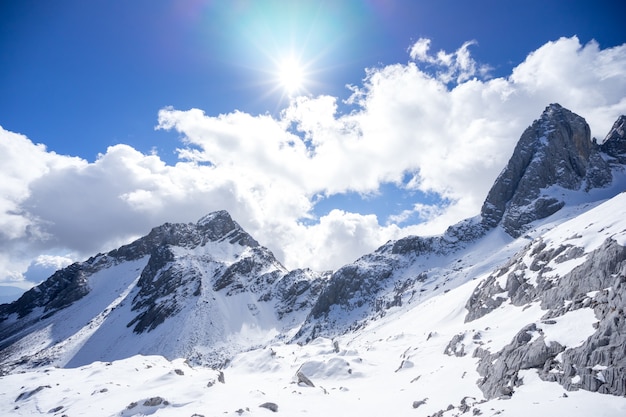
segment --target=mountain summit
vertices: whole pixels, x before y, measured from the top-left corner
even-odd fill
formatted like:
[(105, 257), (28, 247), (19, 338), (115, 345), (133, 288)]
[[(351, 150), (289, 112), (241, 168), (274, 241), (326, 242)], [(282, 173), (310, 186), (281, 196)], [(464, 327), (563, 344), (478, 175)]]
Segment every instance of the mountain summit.
[[(116, 387), (106, 369), (113, 369), (124, 379), (159, 371), (161, 376), (136, 390), (150, 393), (121, 405), (113, 395), (100, 410), (111, 410), (107, 415), (147, 415), (172, 405), (199, 416), (197, 405), (211, 396), (211, 410), (229, 403), (230, 415), (257, 414), (249, 407), (233, 408), (231, 400), (258, 399), (263, 412), (277, 412), (279, 405), (267, 400), (270, 394), (286, 401), (289, 416), (314, 410), (308, 415), (337, 414), (330, 405), (350, 401), (350, 413), (362, 415), (405, 415), (420, 407), (421, 415), (456, 416), (467, 413), (513, 415), (539, 401), (541, 414), (600, 415), (622, 416), (626, 408), (626, 320), (626, 135), (626, 117), (620, 117), (602, 143), (592, 140), (585, 119), (554, 103), (521, 136), (510, 160), (488, 194), (479, 216), (454, 224), (439, 236), (410, 236), (390, 242), (331, 273), (319, 274), (308, 269), (288, 270), (224, 211), (213, 212), (194, 223), (165, 223), (130, 244), (64, 268), (11, 304), (0, 305), (0, 369), (6, 388), (16, 403), (0, 400), (0, 413), (21, 410), (28, 414), (70, 410), (67, 381), (33, 384), (61, 371), (41, 366), (61, 367), (93, 392), (86, 398), (82, 386), (74, 396), (90, 403)], [(158, 386), (170, 393), (173, 379), (189, 388), (174, 404), (152, 389)], [(217, 382), (224, 384), (215, 396), (199, 394)], [(39, 398), (62, 398), (68, 404), (42, 405)], [(225, 384), (225, 373), (234, 378), (236, 384)], [(598, 405), (598, 393), (611, 394)]]
[(539, 118), (522, 135), (507, 165), (497, 179), (489, 192), (481, 210), (483, 223), (490, 228), (500, 224), (512, 237), (519, 237), (524, 231), (525, 226), (534, 221), (549, 216), (565, 206), (565, 194), (559, 190), (574, 191), (605, 187), (612, 182), (611, 168), (601, 155), (602, 150), (611, 156), (617, 157), (622, 139), (616, 134), (608, 137), (602, 148), (591, 140), (589, 127), (583, 118), (562, 107), (558, 104), (550, 104)]

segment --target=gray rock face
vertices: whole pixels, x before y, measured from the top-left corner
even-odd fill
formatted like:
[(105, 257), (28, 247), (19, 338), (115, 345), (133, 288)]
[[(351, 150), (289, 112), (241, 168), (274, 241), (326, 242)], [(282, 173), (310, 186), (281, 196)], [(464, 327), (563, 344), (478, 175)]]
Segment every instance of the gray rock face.
[(509, 162), (492, 187), (481, 209), (483, 223), (490, 228), (500, 224), (512, 237), (519, 237), (524, 231), (524, 226), (533, 221), (549, 216), (562, 208), (565, 203), (562, 199), (548, 192), (548, 188), (556, 186), (569, 190), (587, 190), (608, 185), (612, 180), (611, 170), (607, 162), (600, 155), (600, 148), (591, 140), (589, 127), (583, 118), (556, 104), (552, 104), (545, 109), (540, 119), (536, 120), (522, 135)]
[(355, 262), (345, 266), (334, 272), (321, 291), (306, 320), (295, 338), (307, 341), (319, 336), (331, 337), (357, 328), (370, 318), (385, 315), (386, 311), (393, 307), (401, 306), (404, 300), (411, 300), (426, 292), (438, 291), (447, 280), (441, 279), (441, 283), (434, 283), (435, 278), (429, 278), (428, 273), (429, 268), (420, 264), (430, 257), (440, 259), (444, 264), (446, 256), (458, 251), (470, 243), (483, 236), (486, 230), (484, 226), (473, 219), (468, 219), (450, 227), (443, 235), (430, 237), (411, 236), (387, 243), (372, 253), (362, 257)]
[[(571, 348), (553, 342), (547, 346), (543, 337), (543, 331), (535, 323), (522, 328), (511, 343), (493, 354), (478, 348), (474, 355), (481, 358), (478, 369), (483, 378), (478, 384), (488, 398), (495, 398), (519, 384), (518, 370), (534, 368), (538, 370), (541, 378), (550, 381), (556, 381), (569, 390), (582, 389), (622, 396), (626, 395), (626, 323), (624, 316), (626, 305), (626, 248), (609, 238), (597, 249), (588, 254), (570, 244), (562, 244), (555, 249), (538, 240), (478, 286), (468, 301), (466, 321), (470, 321), (489, 313), (506, 300), (521, 307), (537, 300), (546, 311), (542, 319), (547, 327), (565, 313), (582, 308), (593, 308), (598, 321), (597, 331), (580, 346)], [(584, 257), (584, 262), (563, 276), (555, 278), (547, 265), (551, 262), (559, 263)], [(506, 275), (506, 287), (502, 289), (498, 283)], [(507, 298), (502, 296), (492, 297), (506, 292)], [(532, 262), (524, 261), (530, 255)]]
[(618, 163), (622, 164), (626, 164), (626, 116), (622, 115), (617, 120), (608, 134), (600, 146), (600, 150), (609, 156)]

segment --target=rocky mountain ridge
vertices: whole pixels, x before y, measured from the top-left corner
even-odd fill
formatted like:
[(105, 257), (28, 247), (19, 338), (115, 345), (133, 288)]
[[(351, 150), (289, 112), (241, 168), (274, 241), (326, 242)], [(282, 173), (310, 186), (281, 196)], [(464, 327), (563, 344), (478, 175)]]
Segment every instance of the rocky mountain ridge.
[[(563, 387), (626, 396), (623, 310), (626, 267), (624, 247), (626, 227), (620, 230), (622, 213), (605, 212), (601, 223), (583, 216), (604, 198), (625, 199), (617, 193), (625, 190), (626, 117), (619, 118), (601, 145), (591, 139), (585, 119), (553, 103), (523, 134), (511, 158), (491, 189), (478, 216), (453, 225), (443, 235), (428, 237), (410, 236), (387, 244), (328, 275), (306, 270), (289, 271), (223, 211), (212, 213), (193, 224), (164, 224), (131, 244), (62, 269), (13, 303), (0, 306), (0, 365), (6, 374), (46, 364), (73, 367), (93, 362), (123, 359), (138, 354), (159, 354), (169, 358), (183, 357), (194, 363), (224, 367), (238, 353), (276, 342), (308, 344), (319, 338), (333, 339), (367, 330), (387, 315), (400, 314), (444, 296), (461, 285), (478, 281), (465, 306), (467, 323), (479, 322), (507, 305), (529, 308), (538, 303), (544, 311), (542, 318), (520, 329), (511, 342), (495, 349), (481, 343), (481, 332), (457, 334), (441, 354), (454, 357), (475, 355), (480, 387), (486, 399), (511, 396), (523, 381), (522, 370), (535, 369), (543, 380), (559, 382)], [(548, 324), (583, 309), (593, 309), (597, 322), (596, 330), (580, 345), (547, 342)], [(563, 241), (568, 219), (581, 218)], [(577, 244), (591, 233), (600, 236), (593, 244)]]

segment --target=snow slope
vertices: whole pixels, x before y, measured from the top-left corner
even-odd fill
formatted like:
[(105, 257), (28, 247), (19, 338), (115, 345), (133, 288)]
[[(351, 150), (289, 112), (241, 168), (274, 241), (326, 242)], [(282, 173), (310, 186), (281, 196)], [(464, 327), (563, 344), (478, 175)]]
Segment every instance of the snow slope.
[[(477, 384), (481, 377), (477, 370), (480, 359), (472, 354), (478, 348), (492, 353), (501, 350), (514, 339), (521, 329), (533, 324), (539, 329), (530, 333), (531, 340), (543, 339), (546, 346), (558, 343), (569, 349), (579, 346), (596, 331), (597, 318), (591, 306), (569, 311), (550, 320), (545, 319), (546, 310), (537, 301), (520, 307), (508, 299), (495, 309), (472, 321), (466, 321), (466, 303), (480, 282), (498, 271), (511, 252), (521, 249), (520, 260), (532, 262), (526, 250), (541, 241), (549, 246), (572, 240), (584, 251), (575, 259), (558, 264), (551, 277), (557, 279), (574, 270), (587, 255), (600, 247), (607, 237), (626, 244), (626, 192), (572, 218), (551, 218), (536, 226), (526, 238), (503, 243), (499, 260), (493, 257), (465, 266), (454, 272), (466, 278), (464, 283), (449, 291), (441, 291), (418, 303), (408, 303), (390, 308), (384, 316), (364, 324), (358, 332), (347, 332), (332, 339), (318, 338), (304, 345), (277, 340), (235, 356), (221, 371), (194, 365), (181, 359), (169, 361), (163, 357), (137, 355), (114, 362), (97, 362), (70, 369), (47, 367), (3, 376), (0, 380), (0, 414), (20, 416), (44, 415), (153, 416), (269, 416), (275, 406), (277, 415), (300, 416), (340, 415), (347, 416), (442, 416), (475, 415), (496, 416), (560, 415), (575, 416), (622, 416), (626, 414), (626, 398), (582, 390), (568, 391), (558, 383), (541, 380), (537, 369), (519, 370), (520, 382), (512, 394), (486, 400)], [(481, 242), (492, 250), (498, 239), (496, 235)], [(484, 247), (476, 252), (460, 254), (463, 259), (481, 254)], [(597, 366), (598, 378), (602, 378), (603, 366)], [(262, 334), (271, 335), (271, 329), (259, 329)], [(244, 334), (255, 334), (252, 329), (241, 329)], [(234, 311), (233, 323), (240, 319)]]

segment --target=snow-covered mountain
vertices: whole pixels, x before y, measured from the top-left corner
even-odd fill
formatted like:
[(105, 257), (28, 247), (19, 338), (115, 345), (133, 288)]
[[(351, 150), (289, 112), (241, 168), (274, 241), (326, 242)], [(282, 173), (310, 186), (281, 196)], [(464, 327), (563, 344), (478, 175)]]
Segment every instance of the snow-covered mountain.
[(43, 283), (27, 292), (14, 303), (0, 306), (0, 357), (4, 367), (46, 364), (71, 367), (84, 365), (97, 360), (116, 360), (139, 354), (160, 354), (172, 359), (182, 356), (200, 363), (221, 365), (235, 353), (277, 339), (288, 339), (299, 327), (322, 287), (323, 276), (308, 270), (286, 271), (269, 250), (261, 246), (223, 211), (207, 215), (194, 224), (165, 224), (154, 229), (146, 236), (118, 249), (69, 266), (57, 272)]
[(553, 103), (522, 135), (509, 162), (492, 187), (478, 216), (453, 225), (443, 235), (428, 237), (410, 236), (387, 244), (332, 273), (319, 274), (309, 270), (288, 271), (225, 212), (211, 213), (194, 224), (164, 224), (135, 242), (62, 269), (14, 302), (0, 306), (1, 413), (19, 415), (259, 415), (276, 412), (287, 415), (418, 415), (422, 416), (495, 415), (624, 415), (626, 411), (626, 151), (626, 117), (620, 117), (602, 143), (592, 140), (585, 119)]

